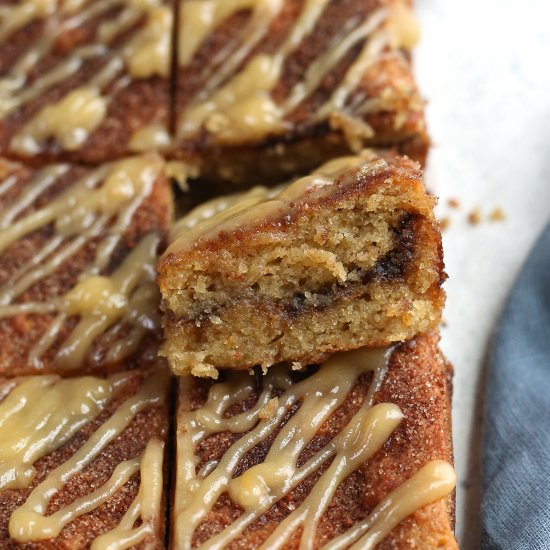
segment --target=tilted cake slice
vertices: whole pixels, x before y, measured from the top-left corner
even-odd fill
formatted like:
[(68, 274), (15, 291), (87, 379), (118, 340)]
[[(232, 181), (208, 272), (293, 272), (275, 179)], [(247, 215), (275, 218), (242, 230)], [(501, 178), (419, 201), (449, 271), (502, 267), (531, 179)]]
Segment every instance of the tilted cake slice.
[(172, 50), (173, 4), (172, 0), (153, 0), (145, 2), (126, 0), (23, 0), (16, 2), (3, 2), (0, 8), (0, 155), (39, 161), (80, 161), (96, 163), (119, 158), (130, 153), (164, 149), (169, 146), (170, 72)]
[(453, 535), (455, 474), (452, 467), (451, 416), (451, 369), (438, 350), (436, 334), (417, 338), (393, 348), (365, 349), (335, 354), (318, 369), (311, 367), (297, 372), (288, 366), (273, 367), (265, 376), (227, 370), (219, 382), (188, 377), (181, 378), (177, 422), (176, 492), (174, 496), (171, 539), (173, 549), (326, 549), (458, 549)]
[(161, 287), (165, 337), (163, 351), (175, 373), (216, 377), (218, 368), (246, 369), (258, 365), (267, 366), (286, 361), (307, 365), (321, 361), (331, 353), (366, 346), (380, 346), (404, 340), (438, 326), (445, 295), (440, 286), (444, 278), (440, 232), (433, 214), (434, 198), (426, 194), (418, 164), (406, 158), (366, 150), (360, 156), (340, 158), (324, 165), (310, 175), (280, 189), (256, 188), (246, 194), (221, 198), (198, 207), (175, 225), (171, 244), (160, 260), (158, 281)]
[(13, 376), (32, 373), (93, 371), (98, 372), (131, 365), (135, 356), (155, 358), (159, 339), (159, 294), (155, 279), (155, 265), (171, 220), (172, 200), (164, 162), (159, 156), (151, 154), (128, 158), (92, 169), (66, 164), (57, 164), (38, 169), (0, 160), (0, 375)]
[(68, 550), (86, 548), (163, 548), (166, 503), (165, 448), (168, 431), (168, 370), (158, 366), (149, 370), (134, 370), (102, 378), (89, 376), (64, 379), (56, 375), (40, 375), (0, 381), (0, 543), (0, 547), (35, 549), (60, 548)]
[(412, 75), (409, 51), (417, 40), (418, 31), (408, 0), (180, 0), (178, 42), (178, 72), (176, 78), (176, 153), (197, 167), (205, 181), (221, 180), (249, 186), (260, 178), (265, 182), (279, 182), (293, 175), (304, 173), (327, 159), (369, 146), (394, 147), (421, 161), (426, 157), (428, 143), (422, 101)]

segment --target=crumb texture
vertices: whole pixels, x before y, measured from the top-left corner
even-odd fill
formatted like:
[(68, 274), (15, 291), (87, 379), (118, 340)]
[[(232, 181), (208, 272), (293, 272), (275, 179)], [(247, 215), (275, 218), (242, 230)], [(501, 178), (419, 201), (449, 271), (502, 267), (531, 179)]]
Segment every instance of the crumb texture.
[(217, 367), (248, 368), (257, 365), (268, 366), (284, 361), (308, 364), (322, 360), (328, 353), (365, 346), (379, 346), (406, 339), (436, 327), (444, 299), (440, 285), (444, 277), (439, 230), (433, 216), (433, 199), (426, 194), (415, 163), (389, 155), (383, 158), (368, 150), (360, 157), (350, 157), (331, 162), (285, 188), (271, 190), (256, 189), (243, 196), (224, 198), (198, 208), (176, 225), (172, 242), (159, 265), (159, 282), (163, 297), (165, 340), (164, 351), (177, 374), (214, 375)]

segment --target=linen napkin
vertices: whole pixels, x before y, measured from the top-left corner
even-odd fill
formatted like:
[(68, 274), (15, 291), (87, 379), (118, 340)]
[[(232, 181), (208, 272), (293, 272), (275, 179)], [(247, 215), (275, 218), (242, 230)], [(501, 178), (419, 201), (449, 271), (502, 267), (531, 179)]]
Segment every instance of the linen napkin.
[(538, 240), (513, 288), (494, 339), (490, 360), (486, 399), (484, 449), (484, 493), (482, 507), (482, 549), (527, 550), (550, 549), (550, 224)]

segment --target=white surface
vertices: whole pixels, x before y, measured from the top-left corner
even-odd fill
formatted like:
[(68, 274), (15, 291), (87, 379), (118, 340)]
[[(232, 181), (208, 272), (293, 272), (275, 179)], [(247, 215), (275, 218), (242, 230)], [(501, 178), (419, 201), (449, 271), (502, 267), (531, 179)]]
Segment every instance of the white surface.
[[(480, 454), (482, 407), (482, 383), (489, 340), (511, 286), (531, 246), (550, 217), (550, 5), (547, 0), (525, 0), (520, 3), (510, 0), (416, 0), (416, 7), (422, 28), (422, 40), (415, 57), (415, 65), (420, 87), (428, 101), (428, 120), (434, 143), (426, 176), (428, 186), (440, 197), (439, 215), (450, 216), (451, 224), (443, 234), (448, 279), (446, 286), (448, 297), (444, 318), (448, 325), (443, 332), (442, 347), (455, 368), (454, 419), (455, 459), (459, 482), (457, 493), (457, 532), (462, 550), (479, 548)], [(481, 207), (483, 221), (475, 227), (467, 223), (467, 214), (477, 206)], [(498, 205), (505, 212), (506, 220), (498, 223), (488, 221), (488, 214)], [(460, 200), (460, 208), (453, 210), (447, 205), (450, 196)]]

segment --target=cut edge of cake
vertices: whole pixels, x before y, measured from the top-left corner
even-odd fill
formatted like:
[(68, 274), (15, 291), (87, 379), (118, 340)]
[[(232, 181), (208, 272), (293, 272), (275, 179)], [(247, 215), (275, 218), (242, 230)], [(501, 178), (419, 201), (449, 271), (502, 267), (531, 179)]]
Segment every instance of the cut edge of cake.
[(440, 233), (433, 214), (434, 198), (425, 193), (419, 166), (408, 158), (367, 150), (359, 156), (334, 160), (288, 186), (272, 189), (256, 188), (246, 194), (219, 198), (198, 207), (176, 224), (167, 250), (160, 260), (158, 281), (161, 289), (165, 342), (162, 349), (175, 373), (217, 377), (217, 368), (268, 367), (282, 361), (305, 365), (321, 361), (332, 352), (362, 347), (387, 345), (436, 328), (445, 299), (441, 285), (445, 278)]

